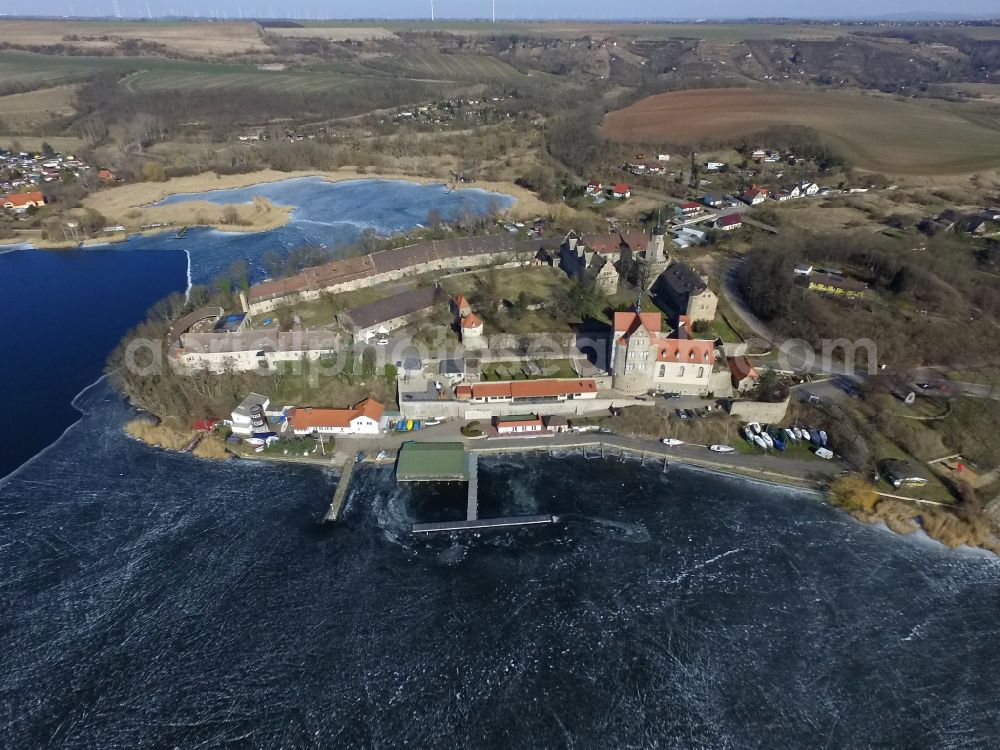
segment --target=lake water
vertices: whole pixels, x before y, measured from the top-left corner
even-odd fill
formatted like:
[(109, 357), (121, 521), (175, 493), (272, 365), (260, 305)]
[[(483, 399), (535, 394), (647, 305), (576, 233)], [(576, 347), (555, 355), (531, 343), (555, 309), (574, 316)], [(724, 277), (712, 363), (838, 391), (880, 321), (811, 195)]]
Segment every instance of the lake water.
[(337, 477), (319, 469), (237, 462), (220, 464), (150, 449), (125, 437), (118, 428), (128, 412), (103, 383), (77, 401), (87, 415), (49, 452), (0, 486), (0, 634), (0, 733), (5, 747), (339, 747), (990, 748), (1000, 732), (1000, 703), (994, 683), (999, 667), (1000, 561), (858, 523), (807, 494), (672, 465), (668, 470), (569, 455), (554, 459), (492, 459), (482, 462), (483, 504), (504, 513), (557, 512), (562, 522), (551, 528), (428, 540), (408, 536), (409, 524), (435, 503), (462, 499), (395, 485), (389, 469), (359, 468), (341, 524), (320, 526)]
[(245, 234), (197, 228), (178, 241), (172, 233), (135, 237), (116, 245), (68, 251), (0, 250), (0, 312), (6, 337), (5, 360), (0, 371), (0, 389), (6, 401), (7, 424), (0, 434), (0, 476), (4, 476), (52, 442), (80, 414), (69, 404), (75, 394), (99, 377), (108, 354), (128, 329), (140, 321), (149, 307), (173, 291), (184, 291), (189, 283), (207, 283), (239, 259), (249, 262), (254, 280), (264, 278), (259, 259), (269, 251), (284, 252), (307, 243), (333, 248), (354, 242), (367, 226), (384, 235), (418, 226), (434, 208), (447, 220), (485, 212), (494, 204), (504, 207), (513, 204), (511, 197), (478, 190), (449, 191), (445, 186), (371, 180), (330, 183), (312, 176), (238, 189), (174, 196), (163, 203), (203, 200), (225, 203), (249, 203), (256, 194), (294, 208), (289, 224), (271, 231)]
[[(555, 527), (449, 538), (413, 539), (409, 524), (460, 506), (463, 498), (443, 490), (395, 486), (389, 469), (359, 468), (341, 524), (319, 524), (338, 480), (332, 471), (246, 462), (215, 463), (152, 449), (127, 438), (119, 428), (132, 412), (103, 380), (85, 389), (73, 403), (83, 416), (49, 449), (0, 484), (0, 748), (125, 748), (184, 747), (317, 748), (338, 747), (993, 748), (1000, 733), (1000, 702), (993, 682), (1000, 669), (1000, 560), (985, 553), (948, 550), (922, 536), (902, 537), (856, 522), (806, 493), (673, 465), (660, 468), (579, 457), (488, 459), (480, 467), (481, 507), (495, 513), (557, 513)], [(193, 275), (203, 274), (212, 231), (182, 242), (159, 238), (158, 253), (132, 252), (152, 239), (114, 249), (52, 254), (19, 251), (0, 256), (1, 301), (21, 353), (4, 363), (9, 432), (21, 434), (35, 412), (16, 409), (77, 392), (98, 371), (110, 345), (164, 289), (184, 289), (187, 256), (175, 246), (193, 247)], [(66, 354), (25, 365), (22, 358), (59, 345)], [(103, 320), (102, 298), (122, 307)]]

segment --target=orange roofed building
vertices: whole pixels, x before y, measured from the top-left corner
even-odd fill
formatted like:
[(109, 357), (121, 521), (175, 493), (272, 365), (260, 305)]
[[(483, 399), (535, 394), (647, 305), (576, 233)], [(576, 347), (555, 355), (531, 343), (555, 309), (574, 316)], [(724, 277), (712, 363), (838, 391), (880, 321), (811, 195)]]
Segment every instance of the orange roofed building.
[(294, 434), (301, 436), (315, 434), (327, 435), (344, 434), (367, 435), (380, 434), (380, 422), (384, 412), (384, 405), (370, 398), (357, 403), (350, 409), (300, 408), (291, 409), (288, 415), (288, 421)]
[(33, 191), (24, 193), (12, 194), (7, 196), (0, 200), (0, 207), (22, 213), (33, 207), (40, 207), (45, 205), (46, 203), (43, 193), (39, 191)]
[(455, 392), (456, 398), (481, 403), (554, 402), (582, 399), (596, 399), (598, 389), (595, 379), (566, 380), (558, 379), (491, 382), (457, 386)]
[(714, 340), (688, 338), (684, 325), (671, 337), (664, 336), (661, 331), (662, 323), (660, 313), (616, 312), (614, 318), (614, 330), (610, 357), (613, 388), (627, 394), (636, 395), (652, 391), (680, 393), (686, 395), (705, 395), (713, 389), (712, 378), (716, 361)]

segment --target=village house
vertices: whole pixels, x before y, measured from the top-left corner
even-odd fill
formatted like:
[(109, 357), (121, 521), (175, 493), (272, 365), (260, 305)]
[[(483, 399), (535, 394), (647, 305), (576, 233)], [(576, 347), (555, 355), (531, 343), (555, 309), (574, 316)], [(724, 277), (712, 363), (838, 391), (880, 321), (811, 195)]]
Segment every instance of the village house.
[(846, 278), (838, 274), (823, 272), (814, 272), (807, 277), (799, 277), (805, 279), (809, 289), (839, 296), (843, 296), (853, 299), (861, 298), (867, 289), (867, 284), (856, 280)]
[(738, 229), (742, 226), (742, 218), (741, 214), (737, 212), (724, 215), (717, 218), (714, 223), (714, 228), (721, 231), (732, 231)]
[(743, 393), (754, 386), (759, 379), (759, 374), (745, 355), (741, 355), (728, 358), (728, 366), (730, 371), (732, 387), (737, 393)]
[(720, 383), (713, 379), (715, 361), (715, 345), (713, 340), (691, 339), (687, 337), (688, 320), (682, 320), (673, 338), (661, 335), (661, 313), (617, 312), (614, 317), (614, 329), (610, 357), (613, 387), (622, 393), (636, 395), (653, 391), (703, 396), (714, 391), (721, 393), (729, 391), (728, 382)]
[(680, 205), (680, 210), (683, 216), (689, 217), (698, 214), (704, 210), (704, 206), (696, 202), (686, 202)]
[(585, 191), (587, 195), (600, 195), (603, 191), (604, 188), (602, 183), (599, 181), (590, 181), (587, 185)]
[(558, 415), (549, 415), (544, 418), (546, 429), (554, 434), (569, 432), (569, 425), (568, 421), (565, 417)]
[(612, 189), (612, 197), (618, 199), (627, 199), (631, 197), (631, 190), (629, 185), (624, 183), (617, 183)]
[(232, 412), (230, 424), (233, 434), (242, 437), (249, 437), (255, 433), (262, 433), (270, 431), (266, 412), (270, 404), (270, 398), (257, 393), (249, 393)]
[(498, 435), (506, 435), (545, 432), (545, 426), (541, 417), (535, 414), (529, 414), (525, 415), (517, 415), (498, 417), (494, 417), (494, 426), (497, 431)]
[(689, 266), (680, 262), (673, 262), (666, 269), (653, 287), (654, 296), (678, 316), (685, 316), (692, 322), (714, 320), (718, 303), (717, 295), (708, 288), (707, 281), (701, 277)]
[(758, 205), (762, 203), (767, 199), (769, 192), (766, 188), (760, 188), (755, 184), (741, 195), (741, 200), (742, 200), (749, 205)]
[(819, 186), (814, 182), (804, 181), (798, 187), (800, 196), (809, 197), (817, 195), (820, 190)]
[(31, 192), (19, 193), (9, 195), (0, 200), (0, 206), (6, 209), (11, 210), (17, 213), (24, 213), (30, 208), (37, 208), (45, 205), (46, 201), (41, 191), (32, 191)]
[(375, 400), (368, 398), (356, 404), (350, 409), (297, 408), (289, 409), (287, 419), (293, 433), (298, 436), (315, 435), (376, 435), (380, 433), (381, 421), (384, 411), (384, 406)]
[(722, 168), (726, 166), (725, 162), (715, 161), (707, 161), (705, 164), (706, 171), (713, 172), (721, 170)]
[(722, 195), (715, 193), (707, 193), (702, 199), (702, 203), (709, 207), (718, 208), (724, 206), (726, 202)]

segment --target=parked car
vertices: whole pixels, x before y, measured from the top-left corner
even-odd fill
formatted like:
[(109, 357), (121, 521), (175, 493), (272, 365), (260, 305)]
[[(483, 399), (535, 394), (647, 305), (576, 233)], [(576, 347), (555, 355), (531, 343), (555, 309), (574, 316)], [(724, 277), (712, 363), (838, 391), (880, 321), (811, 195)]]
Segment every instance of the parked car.
[(680, 419), (684, 420), (688, 419), (688, 416), (686, 410), (682, 409), (676, 409), (675, 411), (677, 415)]

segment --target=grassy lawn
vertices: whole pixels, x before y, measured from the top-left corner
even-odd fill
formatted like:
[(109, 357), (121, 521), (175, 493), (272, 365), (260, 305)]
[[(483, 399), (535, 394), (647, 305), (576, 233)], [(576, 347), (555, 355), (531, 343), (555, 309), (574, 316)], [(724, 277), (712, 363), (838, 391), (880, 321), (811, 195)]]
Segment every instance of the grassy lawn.
[(573, 369), (570, 360), (566, 359), (536, 361), (533, 363), (543, 371), (539, 374), (527, 375), (522, 371), (529, 364), (515, 361), (490, 363), (483, 366), (481, 373), (481, 380), (528, 380), (550, 378), (574, 378), (578, 376)]
[(989, 386), (995, 386), (1000, 387), (1000, 368), (987, 368), (979, 368), (959, 370), (952, 370), (947, 373), (948, 378), (956, 381), (979, 384)]
[(446, 277), (440, 280), (442, 289), (452, 296), (461, 293), (467, 297), (472, 305), (476, 304), (476, 290), (480, 279), (484, 278), (486, 273), (495, 273), (497, 278), (497, 286), (502, 297), (514, 302), (522, 292), (535, 299), (546, 302), (551, 300), (555, 290), (566, 285), (567, 281), (563, 273), (547, 266), (531, 266), (528, 267), (486, 270)]
[(710, 325), (711, 334), (727, 343), (739, 343), (743, 340), (732, 326), (718, 313)]
[[(740, 336), (747, 340), (758, 337), (744, 325), (741, 319), (729, 305), (725, 298), (720, 293), (717, 308), (716, 324), (721, 321), (723, 313), (730, 324), (728, 327), (737, 335), (737, 342)], [(723, 338), (724, 342), (727, 339)]]

